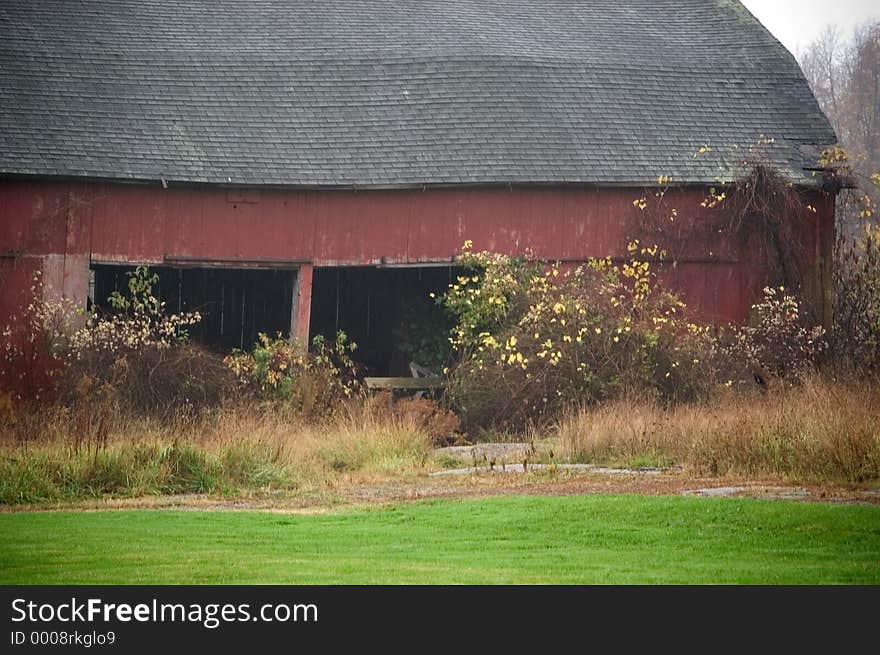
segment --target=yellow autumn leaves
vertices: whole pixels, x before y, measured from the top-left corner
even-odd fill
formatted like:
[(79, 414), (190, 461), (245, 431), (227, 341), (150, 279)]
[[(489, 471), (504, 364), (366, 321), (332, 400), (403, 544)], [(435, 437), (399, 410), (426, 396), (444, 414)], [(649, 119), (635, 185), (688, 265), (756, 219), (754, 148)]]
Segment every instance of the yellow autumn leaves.
[(457, 320), (449, 339), (463, 357), (474, 359), (480, 370), (489, 365), (527, 370), (531, 367), (557, 367), (567, 362), (577, 371), (584, 373), (591, 371), (591, 352), (604, 352), (623, 344), (633, 334), (634, 312), (642, 315), (643, 309), (656, 310), (657, 314), (640, 319), (644, 327), (655, 330), (668, 324), (677, 309), (675, 302), (642, 307), (655, 292), (650, 259), (664, 260), (666, 253), (656, 245), (644, 246), (636, 239), (627, 244), (628, 259), (615, 265), (611, 257), (590, 260), (586, 265), (565, 269), (559, 264), (514, 258), (496, 253), (473, 251), (472, 242), (467, 240), (457, 261), (466, 271), (449, 284), (446, 292), (439, 300)]

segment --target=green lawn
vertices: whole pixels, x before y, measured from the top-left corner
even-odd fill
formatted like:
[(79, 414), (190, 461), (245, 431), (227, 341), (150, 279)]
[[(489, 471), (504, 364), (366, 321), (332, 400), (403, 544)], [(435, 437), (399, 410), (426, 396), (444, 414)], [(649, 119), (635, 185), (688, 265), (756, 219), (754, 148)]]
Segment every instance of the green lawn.
[(0, 584), (241, 583), (763, 583), (880, 583), (880, 507), (731, 499), (597, 495), (562, 497), (508, 497), (479, 500), (423, 502), (325, 515), (297, 516), (250, 512), (124, 511), (17, 513), (0, 515)]

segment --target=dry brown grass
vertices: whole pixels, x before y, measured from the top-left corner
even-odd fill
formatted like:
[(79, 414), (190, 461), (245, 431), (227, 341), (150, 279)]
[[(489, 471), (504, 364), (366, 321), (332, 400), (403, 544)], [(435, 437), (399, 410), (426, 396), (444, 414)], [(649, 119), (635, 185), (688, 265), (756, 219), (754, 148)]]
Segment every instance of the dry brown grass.
[[(307, 497), (338, 493), (350, 488), (381, 486), (385, 482), (417, 481), (443, 464), (431, 455), (439, 433), (450, 429), (449, 418), (420, 403), (399, 402), (392, 406), (387, 395), (353, 401), (339, 408), (331, 419), (316, 422), (279, 411), (277, 406), (239, 403), (197, 416), (179, 416), (166, 420), (121, 414), (116, 406), (73, 410), (55, 407), (34, 411), (14, 411), (0, 406), (0, 504), (41, 503), (80, 499), (184, 493), (235, 495), (265, 494), (280, 490)], [(620, 400), (573, 414), (560, 423), (554, 436), (556, 452), (569, 461), (632, 465), (684, 464), (690, 473), (701, 476), (781, 477), (799, 481), (862, 483), (880, 480), (880, 386), (863, 384), (835, 383), (814, 377), (793, 388), (778, 388), (767, 394), (727, 393), (707, 403), (664, 408), (647, 400)]]
[(391, 476), (406, 477), (436, 466), (430, 458), (435, 427), (424, 408), (391, 407), (388, 397), (380, 396), (347, 404), (325, 421), (311, 423), (268, 406), (239, 404), (197, 417), (179, 417), (164, 421), (140, 416), (124, 416), (113, 410), (95, 409), (91, 418), (82, 418), (61, 407), (48, 408), (38, 412), (20, 412), (0, 423), (0, 503), (39, 502), (107, 495), (118, 496), (188, 492), (234, 493), (275, 489), (326, 490), (345, 483), (362, 483)]
[(411, 473), (424, 468), (432, 447), (430, 423), (423, 414), (392, 410), (388, 397), (381, 396), (349, 403), (332, 418), (321, 422), (305, 422), (295, 417), (285, 417), (270, 409), (262, 411), (258, 408), (227, 410), (212, 422), (212, 431), (201, 436), (201, 441), (216, 445), (239, 441), (246, 435), (246, 441), (266, 444), (278, 453), (279, 461), (316, 481), (324, 481), (335, 473), (356, 473), (362, 476)]
[(765, 395), (744, 393), (722, 395), (705, 404), (684, 405), (666, 409), (650, 401), (629, 399), (578, 412), (561, 422), (557, 429), (564, 455), (573, 461), (638, 464), (683, 464), (699, 474), (752, 476), (768, 474), (803, 480), (829, 480), (845, 482), (862, 482), (880, 479), (880, 387), (871, 384), (834, 382), (814, 377), (795, 387), (778, 388)]

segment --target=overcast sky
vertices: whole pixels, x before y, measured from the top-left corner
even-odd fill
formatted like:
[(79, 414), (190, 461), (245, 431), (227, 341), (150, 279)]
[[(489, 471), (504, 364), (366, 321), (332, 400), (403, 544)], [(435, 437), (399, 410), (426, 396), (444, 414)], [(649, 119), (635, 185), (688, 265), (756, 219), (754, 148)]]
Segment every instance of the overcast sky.
[(880, 20), (880, 0), (742, 0), (743, 4), (768, 28), (770, 32), (792, 52), (796, 54), (799, 48), (802, 49), (815, 39), (828, 25), (836, 24), (845, 38), (850, 38), (854, 27), (870, 20)]

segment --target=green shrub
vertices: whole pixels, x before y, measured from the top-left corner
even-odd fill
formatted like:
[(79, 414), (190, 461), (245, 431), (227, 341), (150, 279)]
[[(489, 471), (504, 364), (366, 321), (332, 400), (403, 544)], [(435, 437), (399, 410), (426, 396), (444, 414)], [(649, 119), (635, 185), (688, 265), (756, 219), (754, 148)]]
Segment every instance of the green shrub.
[(348, 341), (346, 333), (339, 331), (334, 342), (330, 344), (320, 335), (313, 339), (311, 352), (307, 353), (296, 342), (283, 338), (280, 334), (273, 338), (261, 333), (257, 343), (251, 353), (237, 350), (225, 358), (226, 364), (236, 377), (242, 390), (253, 397), (287, 407), (304, 416), (317, 417), (332, 413), (341, 401), (352, 396), (360, 388), (356, 379), (356, 369), (350, 355), (356, 348), (356, 344)]

